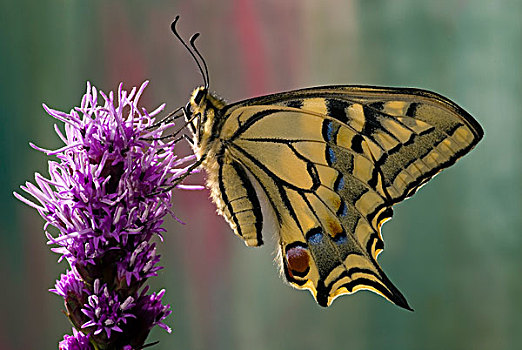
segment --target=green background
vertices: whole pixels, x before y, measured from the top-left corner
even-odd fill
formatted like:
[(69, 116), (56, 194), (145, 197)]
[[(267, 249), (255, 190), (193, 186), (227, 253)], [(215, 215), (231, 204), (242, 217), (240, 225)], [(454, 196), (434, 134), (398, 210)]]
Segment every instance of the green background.
[(60, 311), (64, 306), (59, 297), (46, 291), (67, 265), (56, 263), (58, 256), (50, 251), (42, 230), (43, 221), (35, 211), (15, 200), (11, 193), (38, 171), (46, 175), (46, 157), (28, 147), (29, 140), (45, 148), (57, 148), (60, 144), (52, 129), (53, 120), (41, 109), (41, 103), (66, 111), (80, 103), (87, 79), (103, 91), (114, 90), (122, 80), (127, 88), (151, 80), (142, 101), (150, 110), (165, 101), (168, 111), (185, 104), (192, 89), (202, 81), (187, 52), (170, 32), (169, 24), (180, 13), (179, 31), (186, 37), (197, 31), (203, 33), (198, 44), (210, 68), (211, 88), (230, 102), (272, 92), (325, 84), (361, 84), (421, 87), (448, 96), (476, 117), (485, 129), (485, 138), (472, 153), (434, 179), (413, 198), (395, 207), (395, 218), (383, 227), (386, 249), (379, 259), (385, 271), (407, 298), (415, 312), (404, 311), (372, 293), (362, 292), (336, 300), (329, 310), (318, 307), (309, 293), (293, 290), (282, 282), (273, 263), (273, 244), (257, 249), (245, 247), (216, 213), (205, 192), (175, 192), (174, 211), (187, 224), (183, 226), (170, 219), (162, 250), (164, 270), (151, 280), (154, 290), (167, 288), (166, 298), (174, 310), (167, 322), (175, 331), (170, 335), (160, 329), (153, 331), (148, 341), (161, 340), (154, 349), (517, 349), (522, 342), (522, 155), (522, 1), (461, 0), (323, 1), (304, 0), (150, 1), (3, 1), (0, 10), (0, 217), (0, 349), (52, 349), (71, 327)]

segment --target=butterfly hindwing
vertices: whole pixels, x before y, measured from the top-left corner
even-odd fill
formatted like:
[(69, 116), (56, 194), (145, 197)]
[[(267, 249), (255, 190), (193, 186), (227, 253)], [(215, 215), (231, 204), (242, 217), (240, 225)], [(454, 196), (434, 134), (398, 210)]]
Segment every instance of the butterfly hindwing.
[(441, 96), (421, 90), (355, 87), (340, 86), (308, 89), (256, 98), (224, 107), (218, 114), (221, 119), (219, 135), (202, 135), (215, 140), (208, 146), (217, 156), (205, 164), (213, 197), (222, 213), (235, 231), (249, 245), (262, 245), (261, 232), (265, 218), (261, 203), (265, 203), (273, 214), (280, 247), (282, 270), (287, 280), (295, 287), (310, 290), (320, 305), (327, 306), (339, 295), (352, 293), (360, 289), (372, 290), (400, 306), (409, 308), (405, 299), (381, 270), (376, 259), (383, 246), (380, 230), (382, 223), (392, 217), (392, 205), (411, 195), (435, 174), (469, 151), (481, 138), (482, 130), (470, 116), (456, 105)]
[(223, 215), (227, 218), (230, 225), (238, 236), (242, 238), (248, 246), (258, 246), (263, 244), (261, 233), (263, 224), (262, 217), (261, 206), (255, 190), (252, 184), (248, 178), (246, 170), (237, 162), (223, 162), (219, 168), (219, 175), (218, 180), (219, 192), (222, 197), (223, 208), (221, 208)]

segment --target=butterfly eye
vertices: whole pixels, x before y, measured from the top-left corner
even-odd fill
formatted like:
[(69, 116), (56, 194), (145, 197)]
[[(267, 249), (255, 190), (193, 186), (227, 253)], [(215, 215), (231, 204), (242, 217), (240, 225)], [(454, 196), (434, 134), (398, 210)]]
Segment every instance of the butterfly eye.
[(203, 99), (206, 95), (206, 89), (199, 89), (194, 97), (194, 102), (198, 105), (200, 104)]

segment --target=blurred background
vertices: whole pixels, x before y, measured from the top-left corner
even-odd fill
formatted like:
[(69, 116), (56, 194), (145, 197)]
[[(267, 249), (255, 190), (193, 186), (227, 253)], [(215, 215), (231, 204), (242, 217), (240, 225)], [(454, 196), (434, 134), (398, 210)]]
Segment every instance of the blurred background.
[(180, 13), (179, 32), (187, 38), (196, 31), (202, 32), (198, 45), (210, 68), (211, 88), (231, 102), (263, 94), (323, 84), (360, 84), (420, 87), (448, 96), (477, 118), (485, 130), (485, 138), (472, 153), (434, 179), (411, 199), (396, 206), (394, 219), (383, 227), (386, 248), (378, 261), (406, 297), (416, 312), (404, 311), (367, 290), (337, 299), (329, 310), (318, 307), (309, 292), (297, 291), (283, 283), (273, 262), (274, 247), (246, 248), (217, 214), (206, 192), (175, 192), (174, 211), (187, 225), (168, 219), (160, 276), (150, 280), (154, 290), (167, 289), (166, 298), (174, 311), (167, 321), (174, 331), (170, 335), (160, 329), (153, 331), (148, 341), (161, 340), (154, 349), (517, 349), (522, 342), (522, 161), (522, 0), (460, 0), (416, 1), (339, 0), (335, 1), (291, 0), (154, 1), (2, 0), (0, 11), (0, 218), (0, 349), (53, 349), (70, 329), (59, 297), (47, 291), (66, 268), (48, 248), (42, 229), (43, 221), (35, 211), (15, 200), (11, 193), (38, 171), (47, 175), (47, 157), (29, 148), (29, 140), (48, 149), (61, 146), (51, 127), (54, 121), (41, 109), (41, 103), (66, 111), (79, 104), (88, 80), (104, 91), (115, 90), (121, 80), (128, 89), (150, 79), (142, 102), (149, 110), (166, 101), (168, 111), (185, 104), (192, 89), (202, 82), (195, 64), (170, 31), (171, 20)]

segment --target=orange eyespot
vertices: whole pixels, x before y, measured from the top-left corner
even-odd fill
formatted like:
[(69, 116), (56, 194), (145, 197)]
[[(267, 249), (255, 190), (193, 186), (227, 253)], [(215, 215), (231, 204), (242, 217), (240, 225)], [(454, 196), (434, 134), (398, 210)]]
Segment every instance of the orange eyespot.
[(308, 273), (310, 266), (310, 257), (307, 248), (300, 246), (296, 246), (287, 250), (286, 255), (286, 259), (288, 271), (292, 277), (304, 277)]

